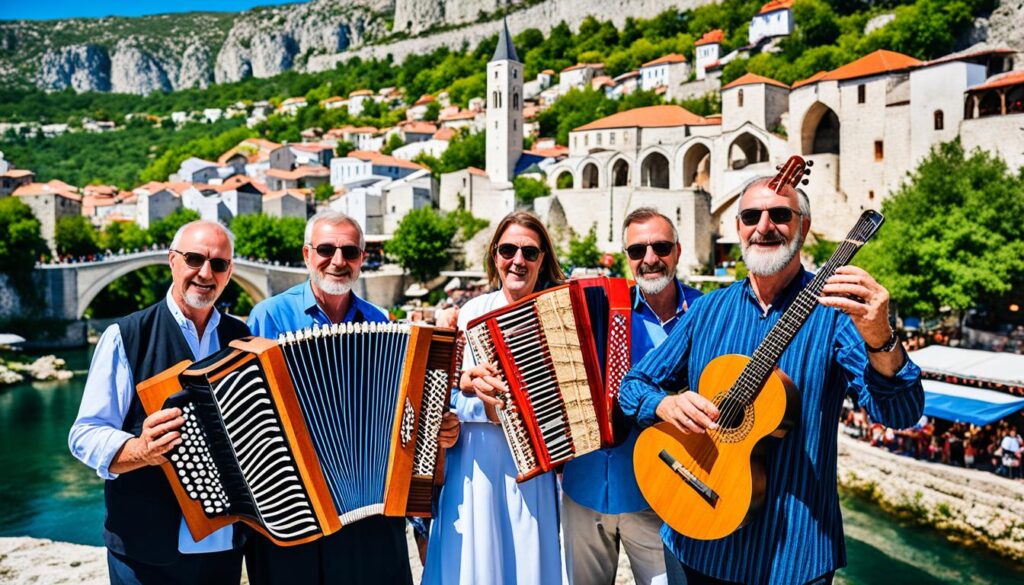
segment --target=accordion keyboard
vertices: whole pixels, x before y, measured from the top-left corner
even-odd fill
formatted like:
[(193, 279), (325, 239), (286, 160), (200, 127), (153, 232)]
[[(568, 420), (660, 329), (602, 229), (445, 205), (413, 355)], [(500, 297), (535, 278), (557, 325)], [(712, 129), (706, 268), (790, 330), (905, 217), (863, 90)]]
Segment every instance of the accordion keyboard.
[(265, 380), (257, 363), (253, 364), (229, 374), (211, 388), (231, 444), (236, 446), (237, 461), (263, 525), (274, 536), (282, 540), (293, 540), (316, 534), (320, 529), (307, 494), (297, 474), (297, 466), (287, 446), (285, 435), (273, 407)]
[[(530, 438), (520, 414), (516, 409), (514, 403), (506, 400), (506, 408), (498, 411), (499, 420), (518, 470), (521, 474), (525, 474), (537, 468), (537, 461), (530, 446)], [(487, 331), (486, 323), (467, 330), (466, 339), (477, 361), (497, 364), (499, 359), (496, 349)], [(507, 387), (508, 383), (500, 369), (497, 376)]]
[(535, 305), (531, 302), (497, 317), (497, 322), (512, 359), (516, 363), (521, 388), (528, 396), (543, 446), (552, 462), (572, 456), (574, 450), (558, 386), (558, 382), (551, 357), (543, 338), (543, 332), (534, 315)]

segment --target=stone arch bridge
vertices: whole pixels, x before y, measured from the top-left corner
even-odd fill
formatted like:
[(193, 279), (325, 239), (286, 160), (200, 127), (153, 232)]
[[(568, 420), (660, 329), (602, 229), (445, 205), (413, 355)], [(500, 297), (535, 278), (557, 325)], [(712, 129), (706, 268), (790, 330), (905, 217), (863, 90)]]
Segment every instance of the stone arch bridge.
[[(67, 320), (78, 320), (98, 294), (117, 278), (148, 266), (167, 265), (168, 250), (162, 249), (109, 257), (101, 261), (66, 264), (41, 265), (36, 268), (43, 282), (43, 294), (51, 316)], [(251, 261), (235, 258), (232, 278), (256, 302), (283, 291), (307, 279), (307, 269)], [(404, 277), (400, 269), (395, 267), (371, 273), (364, 272), (354, 289), (356, 294), (376, 304), (387, 307), (401, 300), (404, 289)]]

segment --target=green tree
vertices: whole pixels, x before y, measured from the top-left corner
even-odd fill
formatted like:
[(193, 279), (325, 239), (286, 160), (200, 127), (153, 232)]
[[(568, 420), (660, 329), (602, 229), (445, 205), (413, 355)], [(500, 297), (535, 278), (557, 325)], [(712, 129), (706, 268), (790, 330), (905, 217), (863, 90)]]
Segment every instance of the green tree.
[(463, 131), (450, 142), (448, 147), (440, 157), (440, 163), (435, 171), (439, 173), (446, 173), (471, 167), (483, 168), (486, 164), (486, 137), (484, 132), (468, 133)]
[(40, 223), (33, 214), (29, 206), (16, 197), (0, 198), (0, 233), (5, 234), (0, 240), (0, 273), (6, 274), (24, 301), (34, 298), (32, 294), (31, 275), (36, 262), (49, 255), (48, 246), (40, 234)]
[(996, 302), (1012, 291), (1024, 288), (1024, 222), (1024, 177), (1010, 173), (1003, 161), (979, 150), (967, 156), (959, 141), (940, 145), (922, 163), (903, 187), (884, 202), (882, 210), (887, 220), (874, 240), (866, 246), (857, 260), (887, 288), (902, 313), (926, 317), (938, 314), (944, 306), (959, 312), (978, 304)]
[(351, 152), (356, 149), (353, 143), (346, 141), (340, 141), (335, 148), (335, 157), (346, 157)]
[(305, 224), (306, 222), (300, 218), (277, 218), (261, 214), (237, 215), (232, 221), (230, 227), (236, 238), (236, 247), (235, 254), (240, 257), (251, 257), (263, 260), (287, 263), (301, 263)]
[(551, 195), (550, 188), (545, 181), (524, 177), (517, 177), (513, 179), (513, 185), (516, 196), (517, 204), (521, 206), (526, 206), (531, 205), (536, 198)]
[(395, 133), (390, 136), (387, 142), (381, 150), (381, 153), (387, 155), (391, 155), (394, 150), (401, 147), (405, 145), (405, 143), (402, 138), (398, 133)]
[(592, 226), (585, 237), (579, 238), (577, 234), (573, 233), (570, 238), (565, 253), (564, 263), (567, 264), (570, 269), (578, 267), (591, 268), (601, 266), (601, 260), (603, 255), (597, 246), (596, 226)]
[(327, 201), (334, 195), (335, 191), (334, 187), (329, 183), (324, 183), (317, 186), (314, 190), (314, 199), (319, 202)]
[(99, 234), (98, 245), (101, 250), (108, 250), (116, 252), (122, 249), (127, 251), (131, 250), (142, 249), (152, 244), (152, 240), (150, 234), (134, 222), (127, 222), (115, 221), (108, 224)]
[(94, 254), (98, 251), (97, 241), (98, 237), (95, 229), (86, 216), (76, 215), (78, 216), (67, 216), (59, 219), (55, 227), (55, 243), (58, 254), (74, 256), (86, 256)]
[(150, 225), (149, 234), (151, 241), (156, 244), (162, 246), (169, 246), (175, 234), (180, 227), (192, 221), (200, 220), (199, 214), (192, 210), (184, 208), (180, 208), (166, 217)]
[(455, 222), (441, 216), (433, 208), (425, 207), (407, 213), (400, 223), (392, 238), (385, 245), (385, 252), (393, 258), (419, 282), (426, 282), (436, 277), (448, 263), (450, 259), (448, 251), (451, 241), (458, 228)]
[(441, 107), (439, 102), (435, 101), (429, 103), (423, 116), (423, 120), (426, 121), (434, 122), (438, 120), (439, 115)]

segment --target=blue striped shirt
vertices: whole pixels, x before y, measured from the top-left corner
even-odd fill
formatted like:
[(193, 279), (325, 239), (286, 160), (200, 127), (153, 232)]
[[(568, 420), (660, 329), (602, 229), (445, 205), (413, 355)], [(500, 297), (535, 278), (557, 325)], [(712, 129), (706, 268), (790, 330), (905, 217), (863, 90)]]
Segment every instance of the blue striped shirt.
[[(661, 529), (664, 543), (687, 567), (719, 579), (745, 583), (804, 583), (846, 565), (845, 546), (836, 484), (837, 428), (845, 393), (854, 391), (872, 419), (895, 428), (913, 426), (922, 414), (924, 400), (919, 368), (909, 360), (893, 378), (886, 378), (870, 367), (863, 341), (849, 317), (834, 309), (818, 306), (780, 359), (779, 368), (793, 380), (801, 396), (801, 415), (798, 423), (783, 440), (769, 440), (766, 452), (767, 485), (764, 505), (747, 525), (721, 540), (701, 541), (682, 536), (666, 525)], [(656, 407), (669, 391), (696, 387), (700, 375), (711, 360), (725, 354), (751, 355), (813, 275), (804, 271), (788, 285), (766, 311), (761, 307), (748, 280), (699, 298), (664, 342), (626, 375), (619, 398), (624, 412), (644, 428), (656, 422)]]

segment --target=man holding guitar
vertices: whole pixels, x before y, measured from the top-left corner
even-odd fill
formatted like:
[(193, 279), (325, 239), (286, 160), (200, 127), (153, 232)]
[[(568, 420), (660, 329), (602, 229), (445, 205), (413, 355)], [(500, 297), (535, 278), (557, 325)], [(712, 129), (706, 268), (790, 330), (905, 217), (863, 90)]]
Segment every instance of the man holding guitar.
[[(670, 583), (827, 583), (846, 562), (840, 511), (836, 488), (837, 424), (845, 394), (852, 390), (873, 419), (893, 427), (912, 426), (921, 415), (923, 400), (919, 368), (908, 359), (888, 322), (888, 292), (863, 269), (843, 265), (874, 231), (857, 238), (857, 228), (839, 248), (848, 258), (824, 265), (818, 279), (801, 267), (799, 252), (811, 224), (809, 202), (794, 187), (803, 175), (803, 160), (795, 157), (801, 171), (783, 176), (794, 160), (776, 177), (751, 181), (740, 198), (737, 226), (749, 278), (698, 299), (664, 342), (626, 376), (620, 394), (622, 410), (643, 428), (662, 420), (666, 422), (641, 434), (634, 457), (638, 481), (651, 506), (668, 524), (661, 528)], [(873, 216), (876, 230), (882, 216), (868, 211)]]

